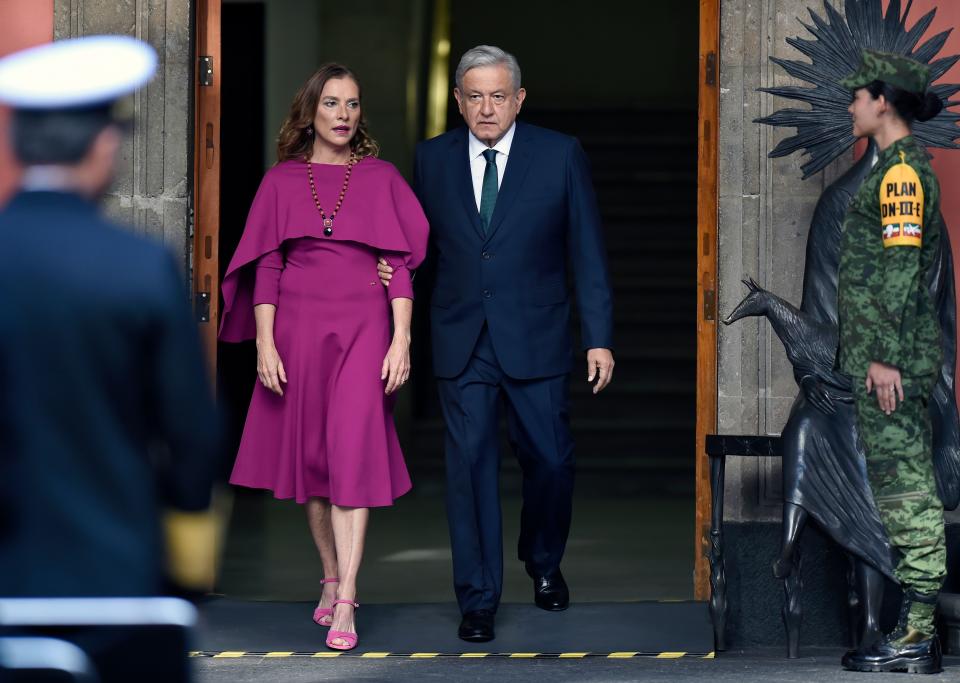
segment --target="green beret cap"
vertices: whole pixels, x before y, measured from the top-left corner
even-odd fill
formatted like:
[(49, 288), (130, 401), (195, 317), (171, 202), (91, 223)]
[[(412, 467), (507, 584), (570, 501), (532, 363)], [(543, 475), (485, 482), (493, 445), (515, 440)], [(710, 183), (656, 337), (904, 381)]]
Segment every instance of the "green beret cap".
[(840, 85), (852, 91), (864, 87), (874, 81), (881, 81), (909, 92), (920, 94), (926, 93), (930, 80), (930, 70), (927, 65), (906, 56), (867, 49), (862, 49), (861, 63), (857, 71), (839, 81)]

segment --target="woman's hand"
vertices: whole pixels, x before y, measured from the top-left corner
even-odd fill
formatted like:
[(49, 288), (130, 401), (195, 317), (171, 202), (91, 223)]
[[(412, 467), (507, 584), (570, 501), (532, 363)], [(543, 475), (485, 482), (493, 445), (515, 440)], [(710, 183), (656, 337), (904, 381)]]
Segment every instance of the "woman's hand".
[(410, 372), (410, 338), (408, 334), (396, 333), (384, 359), (381, 374), (381, 380), (386, 380), (385, 394), (390, 395), (407, 382)]
[(904, 399), (900, 370), (894, 366), (874, 361), (869, 364), (865, 382), (866, 390), (868, 394), (875, 389), (879, 407), (888, 416), (897, 409), (897, 397), (902, 403)]
[(259, 380), (267, 389), (279, 396), (283, 396), (283, 388), (281, 384), (287, 382), (285, 370), (274, 343), (270, 341), (262, 341), (257, 339), (257, 372)]

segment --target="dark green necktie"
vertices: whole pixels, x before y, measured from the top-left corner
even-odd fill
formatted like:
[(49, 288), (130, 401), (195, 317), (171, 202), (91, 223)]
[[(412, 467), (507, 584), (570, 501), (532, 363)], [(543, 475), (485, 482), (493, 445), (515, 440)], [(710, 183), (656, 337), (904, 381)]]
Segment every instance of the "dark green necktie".
[(479, 213), (484, 231), (486, 231), (488, 227), (494, 211), (498, 190), (498, 171), (496, 161), (497, 151), (493, 149), (487, 149), (482, 153), (486, 161), (481, 190)]

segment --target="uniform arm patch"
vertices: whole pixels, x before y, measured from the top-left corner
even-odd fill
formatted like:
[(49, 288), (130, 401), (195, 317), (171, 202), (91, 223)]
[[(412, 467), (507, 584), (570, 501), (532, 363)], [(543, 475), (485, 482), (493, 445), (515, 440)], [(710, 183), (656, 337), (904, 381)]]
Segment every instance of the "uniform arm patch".
[(890, 168), (882, 179), (879, 190), (879, 201), (882, 226), (882, 238), (884, 248), (904, 246), (913, 247), (922, 247), (924, 204), (924, 191), (918, 174), (905, 160), (905, 154), (900, 152), (901, 162)]

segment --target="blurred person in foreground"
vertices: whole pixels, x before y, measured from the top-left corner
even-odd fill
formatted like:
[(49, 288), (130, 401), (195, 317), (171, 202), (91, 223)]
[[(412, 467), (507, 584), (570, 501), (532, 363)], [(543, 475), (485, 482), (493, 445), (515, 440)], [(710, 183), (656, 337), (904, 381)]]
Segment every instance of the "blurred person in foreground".
[[(0, 61), (0, 102), (12, 107), (11, 144), (24, 172), (19, 190), (0, 214), (0, 296), (5, 304), (0, 330), (0, 597), (149, 596), (168, 591), (164, 563), (170, 547), (164, 540), (161, 509), (171, 510), (169, 531), (203, 528), (215, 467), (217, 429), (212, 396), (180, 269), (168, 250), (100, 217), (97, 202), (111, 184), (124, 134), (124, 99), (153, 76), (157, 58), (150, 46), (129, 38), (100, 36), (63, 41), (19, 52)], [(212, 550), (198, 547), (208, 566), (212, 567)]]

